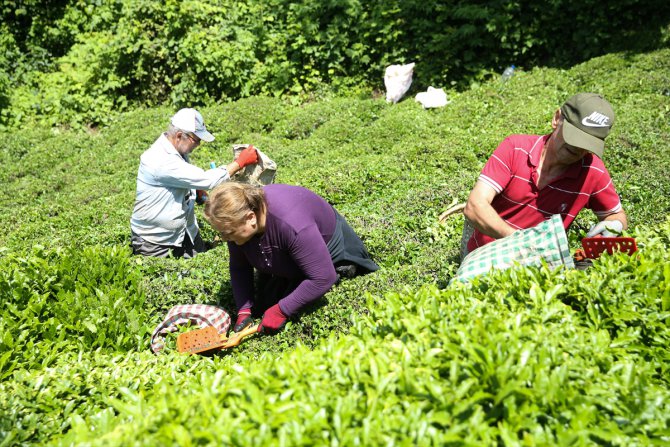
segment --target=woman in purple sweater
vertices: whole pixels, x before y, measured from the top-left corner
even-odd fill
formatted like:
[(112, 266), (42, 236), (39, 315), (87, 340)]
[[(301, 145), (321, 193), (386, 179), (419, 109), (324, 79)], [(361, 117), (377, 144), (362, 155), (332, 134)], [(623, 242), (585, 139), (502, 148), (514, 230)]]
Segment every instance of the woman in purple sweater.
[[(374, 271), (379, 268), (371, 259), (362, 242), (340, 214), (320, 196), (303, 187), (278, 184), (259, 187), (233, 182), (228, 182), (215, 188), (210, 194), (204, 210), (205, 217), (229, 244), (231, 282), (238, 315), (234, 330), (239, 331), (252, 323), (252, 316), (264, 315), (258, 331), (265, 333), (273, 333), (283, 328), (288, 317), (294, 316), (305, 306), (321, 297), (338, 281), (340, 276), (349, 277)], [(258, 273), (258, 279), (254, 281), (254, 268)]]

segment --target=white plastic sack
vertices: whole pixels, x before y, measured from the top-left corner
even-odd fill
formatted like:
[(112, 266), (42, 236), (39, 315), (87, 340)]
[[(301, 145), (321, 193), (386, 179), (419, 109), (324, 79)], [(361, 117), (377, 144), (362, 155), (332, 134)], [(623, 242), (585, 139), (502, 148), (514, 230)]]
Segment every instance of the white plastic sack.
[(397, 103), (404, 95), (410, 87), (412, 82), (413, 70), (415, 63), (412, 63), (404, 65), (392, 65), (387, 67), (385, 71), (384, 81), (386, 89), (386, 101), (388, 102)]
[[(258, 163), (250, 165), (239, 171), (233, 176), (233, 180), (244, 183), (248, 183), (254, 185), (261, 186), (270, 184), (274, 182), (277, 167), (276, 163), (272, 160), (258, 148), (256, 148), (258, 155)], [(240, 144), (236, 145), (233, 145), (233, 152), (234, 158), (237, 158), (241, 152), (249, 146), (248, 144)]]
[(446, 106), (449, 102), (447, 99), (447, 96), (443, 89), (437, 89), (430, 86), (426, 92), (421, 92), (416, 95), (415, 100), (421, 103), (424, 108), (433, 108), (442, 107)]

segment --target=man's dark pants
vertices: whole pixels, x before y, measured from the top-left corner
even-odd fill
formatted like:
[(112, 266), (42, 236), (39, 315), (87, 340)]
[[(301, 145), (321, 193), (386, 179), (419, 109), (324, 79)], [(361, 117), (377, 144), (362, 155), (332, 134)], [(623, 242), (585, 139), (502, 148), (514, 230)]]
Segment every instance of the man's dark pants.
[(182, 246), (166, 245), (159, 245), (148, 242), (138, 235), (133, 232), (131, 235), (131, 245), (133, 250), (133, 254), (140, 254), (145, 256), (160, 257), (167, 257), (171, 256), (176, 257), (192, 258), (197, 254), (208, 250), (199, 232), (195, 237), (195, 241), (191, 241), (189, 235), (185, 234)]

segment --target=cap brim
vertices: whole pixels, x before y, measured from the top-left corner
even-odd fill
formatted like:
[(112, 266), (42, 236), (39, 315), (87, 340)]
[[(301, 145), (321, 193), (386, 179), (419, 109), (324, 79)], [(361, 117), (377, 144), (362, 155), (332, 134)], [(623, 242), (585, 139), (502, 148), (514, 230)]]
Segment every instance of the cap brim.
[(202, 140), (206, 142), (211, 142), (215, 140), (215, 138), (212, 134), (205, 130), (203, 131), (198, 131), (194, 132), (195, 135)]
[(604, 141), (585, 132), (570, 123), (566, 120), (563, 120), (562, 135), (565, 142), (572, 146), (586, 150), (602, 158), (604, 150)]

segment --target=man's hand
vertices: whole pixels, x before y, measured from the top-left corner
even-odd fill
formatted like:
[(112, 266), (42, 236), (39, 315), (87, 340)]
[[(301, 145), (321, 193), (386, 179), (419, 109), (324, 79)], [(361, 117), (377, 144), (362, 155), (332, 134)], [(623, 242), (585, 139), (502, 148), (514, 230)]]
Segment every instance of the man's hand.
[(253, 323), (253, 320), (251, 314), (251, 308), (244, 308), (246, 309), (241, 309), (238, 313), (237, 319), (234, 328), (234, 332), (239, 332)]
[(282, 329), (285, 325), (288, 317), (281, 311), (279, 304), (275, 304), (275, 305), (267, 309), (264, 314), (260, 325), (258, 331), (263, 334), (272, 334), (276, 333)]
[(589, 238), (598, 235), (605, 237), (617, 237), (622, 233), (624, 224), (618, 220), (604, 220), (592, 226), (589, 231), (585, 236)]
[(252, 146), (254, 145), (250, 145), (241, 152), (236, 160), (235, 160), (240, 167), (243, 168), (248, 165), (258, 163), (258, 155), (256, 149)]
[(199, 206), (205, 203), (208, 197), (208, 193), (206, 191), (202, 190), (196, 190), (196, 202)]
[(471, 223), (473, 227), (482, 233), (495, 239), (499, 239), (510, 235), (516, 231), (516, 229), (503, 220), (498, 214), (491, 204), (498, 193), (489, 185), (482, 181), (477, 181), (469, 196), (468, 200), (463, 211), (464, 215)]

